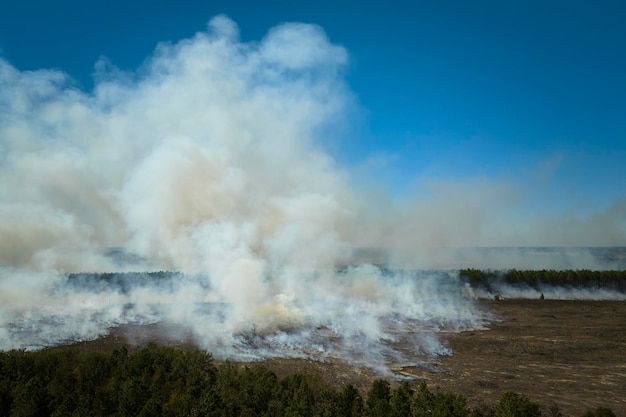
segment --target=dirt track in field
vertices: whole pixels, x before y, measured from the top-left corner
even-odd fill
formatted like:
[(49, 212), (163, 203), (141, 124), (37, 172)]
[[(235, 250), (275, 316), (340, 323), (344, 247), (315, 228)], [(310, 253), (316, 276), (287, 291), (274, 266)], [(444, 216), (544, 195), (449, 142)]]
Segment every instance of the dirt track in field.
[[(488, 330), (442, 334), (445, 344), (453, 350), (454, 355), (440, 358), (434, 365), (435, 369), (408, 367), (394, 369), (397, 373), (414, 378), (415, 385), (425, 380), (433, 390), (447, 390), (465, 395), (473, 406), (484, 404), (493, 407), (503, 393), (510, 390), (525, 394), (542, 406), (545, 415), (550, 415), (550, 408), (556, 405), (565, 416), (580, 416), (587, 410), (602, 406), (612, 408), (617, 416), (626, 416), (626, 302), (614, 301), (577, 301), (504, 300), (500, 301), (481, 301), (481, 306), (495, 313), (501, 320), (491, 323)], [(315, 373), (337, 388), (350, 382), (364, 390), (379, 376), (368, 369), (352, 367), (343, 363), (322, 363), (310, 360), (272, 359), (263, 364), (280, 376), (299, 371)], [(157, 332), (118, 329), (100, 340), (73, 345), (83, 350), (106, 350), (129, 344), (127, 335), (132, 332), (135, 342), (134, 347), (140, 346), (153, 339)], [(155, 340), (175, 347), (190, 348), (191, 344), (184, 340)], [(137, 341), (137, 333), (145, 335)]]

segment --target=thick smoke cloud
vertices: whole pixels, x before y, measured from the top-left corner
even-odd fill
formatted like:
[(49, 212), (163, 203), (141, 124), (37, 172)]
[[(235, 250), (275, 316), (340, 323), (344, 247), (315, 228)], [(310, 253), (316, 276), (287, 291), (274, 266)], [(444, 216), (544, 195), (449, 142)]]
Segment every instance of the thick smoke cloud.
[[(103, 75), (91, 95), (75, 90), (63, 74), (51, 71), (21, 72), (2, 61), (2, 190), (3, 234), (2, 263), (9, 266), (32, 266), (44, 269), (81, 270), (110, 269), (105, 259), (75, 256), (78, 249), (122, 246), (171, 268), (205, 272), (207, 255), (223, 256), (220, 250), (254, 258), (286, 258), (330, 264), (343, 249), (336, 229), (346, 214), (346, 200), (351, 197), (342, 174), (333, 166), (333, 162), (315, 143), (313, 135), (339, 115), (350, 97), (339, 74), (348, 59), (345, 49), (331, 45), (319, 27), (290, 23), (273, 29), (260, 44), (243, 44), (238, 41), (236, 24), (220, 16), (210, 22), (209, 31), (173, 45), (161, 44), (133, 82)], [(208, 240), (223, 242), (212, 249)]]
[[(446, 203), (395, 205), (356, 191), (349, 173), (338, 166), (322, 145), (325, 135), (343, 126), (355, 103), (343, 77), (349, 59), (345, 49), (331, 43), (319, 26), (289, 23), (275, 27), (259, 42), (241, 43), (236, 23), (220, 15), (209, 22), (208, 30), (174, 44), (162, 44), (136, 73), (121, 73), (104, 58), (97, 62), (93, 92), (80, 91), (64, 73), (51, 70), (21, 71), (0, 59), (0, 349), (34, 348), (66, 341), (90, 339), (106, 333), (109, 327), (123, 324), (167, 322), (191, 334), (200, 346), (228, 357), (319, 355), (366, 362), (374, 366), (412, 356), (448, 353), (434, 336), (440, 330), (481, 326), (485, 317), (473, 304), (471, 291), (445, 272), (419, 274), (364, 265), (337, 271), (354, 260), (353, 248), (359, 245), (406, 249), (389, 257), (403, 265), (430, 267), (444, 263), (425, 248), (440, 245), (469, 242), (445, 237), (471, 224), (462, 236), (471, 236), (482, 219), (482, 208), (466, 205), (463, 215)], [(98, 287), (69, 285), (67, 272), (129, 271), (180, 270), (175, 279), (121, 290), (102, 282)], [(435, 211), (456, 222), (439, 221), (429, 230)], [(400, 342), (412, 347), (408, 356), (393, 347)], [(411, 256), (419, 247), (426, 257)]]
[[(357, 220), (363, 207), (349, 187), (349, 179), (320, 145), (320, 136), (340, 125), (353, 102), (342, 75), (348, 60), (346, 50), (331, 44), (319, 26), (287, 23), (272, 29), (260, 43), (240, 43), (236, 24), (222, 16), (210, 21), (208, 30), (175, 44), (162, 44), (136, 74), (122, 74), (103, 59), (97, 64), (96, 83), (92, 94), (77, 90), (63, 73), (52, 71), (19, 71), (4, 60), (0, 62), (0, 102), (2, 247), (0, 251), (2, 270), (2, 349), (25, 347), (32, 348), (73, 340), (90, 339), (106, 333), (109, 327), (123, 324), (167, 322), (191, 334), (198, 345), (228, 357), (327, 355), (366, 362), (374, 367), (399, 354), (389, 345), (398, 340), (402, 326), (420, 330), (410, 345), (424, 356), (446, 352), (430, 335), (443, 325), (453, 328), (478, 325), (482, 319), (462, 287), (446, 274), (419, 277), (398, 273), (385, 276), (381, 269), (365, 266), (338, 271), (336, 266), (349, 264)], [(68, 281), (67, 272), (139, 270), (171, 270), (183, 272), (172, 279), (122, 289), (103, 283), (78, 287)]]

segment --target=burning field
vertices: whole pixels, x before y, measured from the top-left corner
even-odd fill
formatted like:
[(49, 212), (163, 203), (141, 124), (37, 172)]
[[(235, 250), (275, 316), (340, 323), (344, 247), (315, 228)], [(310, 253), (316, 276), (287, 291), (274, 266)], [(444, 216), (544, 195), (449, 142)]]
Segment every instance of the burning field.
[[(575, 410), (617, 393), (624, 384), (624, 294), (623, 287), (521, 286), (498, 280), (492, 287), (477, 286), (459, 274), (459, 268), (624, 270), (625, 250), (599, 247), (623, 244), (624, 201), (583, 218), (524, 210), (522, 186), (478, 179), (457, 183), (431, 178), (415, 178), (421, 191), (400, 196), (380, 185), (372, 167), (394, 160), (384, 153), (350, 165), (350, 156), (332, 154), (347, 126), (362, 114), (345, 78), (349, 60), (346, 48), (332, 43), (320, 26), (289, 22), (272, 28), (260, 42), (242, 42), (237, 25), (224, 15), (210, 20), (207, 30), (175, 43), (161, 43), (138, 71), (129, 75), (100, 60), (92, 92), (79, 91), (66, 74), (53, 70), (23, 71), (0, 59), (0, 350), (36, 350), (71, 345), (98, 350), (120, 345), (139, 346), (151, 341), (211, 351), (216, 359), (246, 363), (263, 362), (280, 374), (302, 367), (337, 382), (356, 381), (361, 385), (375, 377), (424, 380), (490, 401), (503, 390), (511, 387)], [(507, 300), (521, 296), (546, 302)], [(603, 300), (558, 302), (550, 299)], [(490, 298), (506, 299), (500, 303), (485, 302)], [(625, 411), (617, 398), (614, 409)]]
[[(487, 312), (492, 318), (486, 329), (439, 333), (442, 344), (451, 353), (426, 359), (422, 356), (410, 358), (415, 362), (389, 364), (391, 373), (386, 375), (396, 382), (408, 377), (413, 385), (426, 381), (432, 389), (460, 393), (466, 396), (474, 407), (482, 405), (493, 406), (505, 391), (522, 392), (541, 405), (546, 415), (558, 408), (566, 415), (578, 416), (590, 409), (609, 407), (618, 415), (624, 415), (626, 411), (623, 389), (626, 384), (626, 304), (622, 301), (584, 301), (511, 299), (498, 301), (478, 301), (478, 308)], [(364, 392), (381, 374), (364, 364), (349, 363), (330, 357), (323, 358), (269, 358), (261, 363), (281, 377), (300, 372), (317, 375), (338, 389), (352, 383)], [(109, 351), (122, 346), (135, 350), (154, 342), (183, 349), (197, 348), (190, 334), (168, 332), (167, 325), (120, 326), (105, 336), (95, 340), (68, 344), (71, 348), (87, 351)], [(408, 351), (412, 348), (398, 342), (395, 349)], [(260, 362), (244, 362), (253, 366)], [(66, 349), (67, 344), (54, 349)]]
[[(489, 313), (477, 307), (471, 287), (452, 272), (415, 272), (362, 265), (339, 270), (297, 272), (299, 279), (283, 282), (268, 281), (252, 295), (256, 304), (222, 298), (206, 277), (164, 273), (148, 274), (74, 274), (62, 279), (30, 299), (30, 305), (12, 303), (8, 298), (3, 307), (2, 349), (34, 349), (96, 338), (107, 334), (111, 329), (125, 325), (131, 339), (130, 329), (153, 324), (153, 332), (162, 331), (166, 338), (183, 338), (223, 359), (243, 361), (276, 358), (304, 358), (318, 361), (333, 360), (377, 370), (380, 374), (390, 374), (390, 366), (416, 365), (451, 352), (440, 342), (439, 333), (481, 329), (491, 317)], [(285, 287), (272, 296), (259, 293), (280, 284)]]
[[(253, 366), (262, 364), (281, 377), (300, 372), (316, 375), (339, 390), (347, 384), (353, 384), (365, 393), (375, 379), (384, 377), (397, 382), (408, 379), (413, 384), (427, 382), (432, 389), (460, 393), (466, 396), (474, 408), (482, 405), (493, 406), (506, 390), (523, 393), (541, 405), (546, 415), (559, 408), (565, 415), (579, 416), (586, 410), (609, 406), (618, 416), (626, 413), (623, 391), (626, 381), (626, 304), (622, 301), (547, 300), (507, 299), (498, 301), (480, 300), (476, 306), (491, 318), (485, 329), (453, 332), (443, 330), (437, 334), (445, 353), (437, 356), (411, 355), (415, 348), (403, 340), (397, 340), (393, 345), (395, 350), (404, 354), (406, 362), (386, 362), (387, 370), (381, 374), (380, 367), (373, 369), (370, 363), (347, 361), (333, 355), (306, 355), (311, 349), (303, 349), (300, 354), (266, 359), (240, 362)], [(72, 342), (51, 349), (58, 350), (70, 348), (88, 352), (98, 351), (105, 352), (124, 346), (132, 351), (142, 348), (152, 342), (181, 349), (193, 349), (198, 347), (191, 333), (161, 323), (148, 325), (126, 325), (114, 328), (106, 335), (90, 341)]]
[[(626, 410), (621, 391), (626, 382), (626, 306), (624, 293), (614, 288), (623, 286), (623, 272), (575, 272), (604, 278), (605, 289), (598, 287), (598, 280), (591, 287), (561, 288), (538, 281), (532, 286), (507, 284), (507, 274), (481, 285), (466, 278), (480, 271), (409, 271), (362, 264), (337, 270), (317, 271), (292, 288), (291, 296), (278, 296), (245, 315), (232, 303), (218, 297), (205, 277), (173, 273), (69, 274), (39, 293), (29, 306), (11, 304), (9, 298), (3, 305), (3, 349), (63, 349), (69, 346), (86, 351), (107, 351), (124, 346), (133, 351), (153, 342), (183, 349), (199, 348), (211, 352), (218, 361), (227, 360), (249, 364), (262, 363), (280, 377), (301, 371), (317, 375), (339, 389), (349, 383), (366, 390), (377, 377), (396, 381), (427, 382), (433, 388), (465, 394), (475, 406), (495, 404), (504, 391), (524, 392), (547, 410), (558, 407), (570, 416), (601, 406), (610, 407), (619, 414)], [(564, 275), (557, 271), (543, 271), (544, 280)], [(514, 276), (537, 277), (537, 271), (521, 271)]]

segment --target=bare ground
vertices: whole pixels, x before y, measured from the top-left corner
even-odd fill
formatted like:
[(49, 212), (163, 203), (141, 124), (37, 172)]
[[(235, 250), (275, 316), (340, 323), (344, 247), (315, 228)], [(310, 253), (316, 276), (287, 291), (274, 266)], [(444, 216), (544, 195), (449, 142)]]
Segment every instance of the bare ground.
[(407, 369), (408, 373), (444, 389), (462, 393), (474, 401), (494, 404), (505, 391), (511, 390), (525, 394), (548, 410), (551, 405), (558, 405), (565, 415), (581, 415), (584, 411), (602, 406), (611, 408), (619, 416), (626, 416), (626, 302), (509, 300), (488, 303), (488, 307), (496, 311), (503, 321), (491, 325), (489, 330), (447, 335), (447, 340), (454, 354), (441, 360), (440, 374), (425, 373), (417, 369)]
[[(584, 411), (602, 406), (612, 408), (617, 416), (626, 416), (626, 302), (614, 301), (577, 301), (504, 300), (500, 301), (481, 301), (482, 307), (491, 310), (500, 320), (491, 323), (489, 330), (442, 334), (444, 341), (453, 351), (453, 355), (439, 358), (432, 368), (404, 367), (394, 370), (400, 375), (411, 377), (416, 385), (425, 380), (432, 389), (447, 390), (465, 395), (472, 405), (495, 405), (502, 394), (510, 390), (525, 394), (541, 405), (546, 415), (556, 406), (567, 416), (580, 416)], [(382, 377), (369, 369), (355, 367), (342, 363), (295, 359), (273, 359), (263, 363), (280, 377), (298, 371), (316, 374), (337, 388), (351, 382), (364, 392), (374, 379)], [(182, 335), (164, 340), (162, 332), (149, 326), (144, 328), (123, 328), (114, 330), (108, 337), (72, 345), (83, 350), (109, 350), (120, 346), (139, 347), (152, 340), (181, 348), (193, 348), (193, 343)], [(129, 334), (133, 334), (131, 346)]]

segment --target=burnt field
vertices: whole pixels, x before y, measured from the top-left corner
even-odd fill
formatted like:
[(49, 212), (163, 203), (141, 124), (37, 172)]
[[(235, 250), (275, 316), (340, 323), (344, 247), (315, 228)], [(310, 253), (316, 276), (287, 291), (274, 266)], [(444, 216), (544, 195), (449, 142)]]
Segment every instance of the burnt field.
[(626, 303), (617, 301), (570, 301), (507, 300), (496, 302), (486, 302), (485, 307), (494, 310), (502, 321), (491, 324), (489, 330), (447, 334), (446, 339), (454, 354), (443, 358), (439, 366), (441, 373), (431, 373), (416, 369), (404, 369), (406, 373), (440, 387), (467, 395), (471, 401), (482, 401), (488, 404), (494, 404), (502, 393), (509, 390), (524, 393), (548, 409), (553, 404), (558, 405), (566, 415), (580, 415), (587, 409), (603, 406), (612, 408), (617, 415), (626, 415), (626, 398), (623, 391), (626, 386)]
[[(623, 392), (626, 385), (626, 302), (612, 301), (503, 300), (499, 301), (481, 301), (483, 307), (492, 311), (498, 316), (499, 321), (491, 323), (488, 330), (443, 334), (442, 337), (454, 353), (450, 356), (441, 357), (430, 367), (399, 367), (394, 370), (399, 374), (413, 378), (416, 385), (425, 380), (432, 388), (464, 394), (471, 404), (493, 406), (506, 390), (523, 393), (541, 405), (545, 414), (550, 415), (550, 407), (558, 406), (565, 415), (580, 416), (587, 410), (603, 406), (612, 408), (617, 416), (626, 415), (626, 397)], [(352, 382), (366, 389), (377, 376), (367, 369), (355, 369), (343, 364), (322, 364), (310, 361), (277, 359), (268, 362), (267, 366), (279, 375), (300, 370), (316, 373), (336, 386)]]
[[(425, 380), (434, 390), (447, 390), (467, 396), (470, 404), (493, 406), (504, 392), (512, 390), (526, 395), (541, 405), (546, 415), (557, 405), (565, 415), (581, 415), (584, 411), (602, 406), (612, 408), (617, 415), (626, 415), (626, 398), (623, 393), (626, 382), (626, 301), (519, 300), (479, 301), (481, 307), (492, 312), (497, 319), (490, 323), (488, 330), (476, 330), (457, 333), (443, 333), (439, 336), (454, 353), (449, 356), (442, 356), (426, 366), (418, 367), (397, 366), (392, 369), (400, 376), (410, 377), (416, 385)], [(379, 375), (367, 368), (351, 366), (337, 361), (320, 362), (311, 360), (278, 358), (262, 362), (280, 377), (296, 372), (306, 372), (321, 376), (325, 381), (338, 388), (350, 382), (365, 391)], [(93, 351), (107, 351), (123, 345), (135, 350), (151, 341), (185, 349), (194, 347), (192, 340), (181, 337), (164, 339), (162, 330), (151, 325), (139, 328), (120, 327), (104, 338), (72, 345), (80, 350)]]

